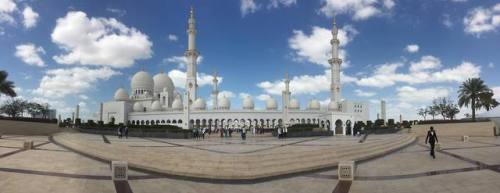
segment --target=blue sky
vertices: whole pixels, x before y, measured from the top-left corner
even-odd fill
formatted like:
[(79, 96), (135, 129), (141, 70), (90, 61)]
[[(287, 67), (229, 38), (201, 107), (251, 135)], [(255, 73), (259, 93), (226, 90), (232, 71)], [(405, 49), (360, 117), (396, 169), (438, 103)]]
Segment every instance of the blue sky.
[[(9, 79), (15, 82), (20, 98), (49, 103), (64, 116), (70, 115), (77, 103), (82, 105), (83, 117), (93, 117), (101, 101), (111, 100), (115, 90), (122, 87), (130, 91), (130, 77), (139, 70), (144, 69), (153, 75), (162, 71), (169, 74), (181, 91), (183, 75), (182, 57), (186, 48), (187, 39), (186, 30), (189, 7), (194, 6), (197, 22), (197, 45), (202, 58), (199, 65), (200, 95), (209, 100), (211, 74), (215, 71), (223, 78), (220, 88), (227, 97), (231, 97), (233, 110), (240, 108), (241, 96), (251, 95), (260, 109), (265, 105), (261, 100), (271, 96), (278, 98), (283, 85), (282, 80), (286, 71), (290, 73), (293, 98), (298, 98), (303, 109), (309, 99), (317, 99), (326, 104), (329, 98), (328, 69), (326, 61), (329, 57), (332, 19), (335, 14), (340, 29), (341, 53), (343, 60), (343, 85), (342, 98), (350, 100), (365, 101), (371, 104), (371, 117), (375, 118), (379, 108), (379, 99), (388, 100), (388, 118), (398, 118), (400, 113), (405, 118), (416, 118), (416, 109), (428, 104), (436, 97), (448, 97), (456, 102), (456, 93), (459, 83), (469, 77), (481, 77), (500, 96), (499, 66), (500, 34), (500, 3), (493, 0), (317, 0), (220, 0), (162, 1), (94, 0), (85, 1), (53, 0), (0, 0), (0, 69), (9, 71)], [(469, 110), (463, 108), (460, 117)], [(3, 95), (0, 101), (7, 100)]]

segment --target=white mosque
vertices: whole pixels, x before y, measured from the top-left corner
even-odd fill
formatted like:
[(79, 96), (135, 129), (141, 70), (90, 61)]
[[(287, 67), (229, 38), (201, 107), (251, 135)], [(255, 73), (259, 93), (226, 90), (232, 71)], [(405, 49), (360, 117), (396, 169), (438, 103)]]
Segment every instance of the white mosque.
[(231, 101), (224, 96), (219, 97), (218, 79), (216, 73), (213, 78), (213, 89), (211, 94), (212, 108), (208, 110), (205, 99), (198, 97), (197, 70), (197, 58), (199, 54), (195, 43), (196, 33), (194, 13), (192, 8), (189, 15), (187, 32), (188, 36), (188, 48), (185, 53), (188, 62), (187, 67), (186, 89), (183, 95), (176, 91), (173, 82), (169, 76), (162, 72), (151, 77), (149, 73), (143, 70), (136, 73), (131, 80), (131, 90), (130, 95), (125, 89), (120, 88), (115, 92), (113, 101), (103, 102), (100, 107), (100, 120), (106, 123), (111, 122), (135, 125), (176, 125), (186, 129), (204, 127), (212, 129), (221, 128), (238, 128), (242, 126), (264, 128), (273, 128), (279, 125), (287, 127), (294, 124), (303, 123), (318, 124), (325, 129), (333, 130), (334, 134), (348, 135), (353, 133), (353, 126), (355, 122), (360, 121), (366, 122), (369, 118), (369, 108), (367, 103), (341, 100), (340, 66), (342, 61), (338, 56), (339, 41), (337, 37), (338, 29), (334, 20), (332, 31), (333, 37), (331, 41), (332, 49), (332, 57), (329, 61), (331, 68), (331, 99), (327, 108), (322, 108), (318, 100), (310, 100), (305, 108), (301, 106), (298, 100), (290, 97), (289, 82), (288, 76), (285, 77), (285, 89), (282, 93), (282, 108), (278, 106), (277, 99), (271, 97), (266, 102), (264, 111), (254, 109), (255, 103), (251, 96), (245, 97), (242, 101), (242, 109), (231, 109)]

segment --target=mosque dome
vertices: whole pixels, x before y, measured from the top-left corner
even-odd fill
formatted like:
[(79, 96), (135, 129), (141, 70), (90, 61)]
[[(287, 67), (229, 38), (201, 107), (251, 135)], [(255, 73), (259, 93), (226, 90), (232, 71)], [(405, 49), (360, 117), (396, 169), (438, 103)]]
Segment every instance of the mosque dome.
[(254, 108), (254, 102), (251, 96), (247, 96), (243, 99), (243, 103), (242, 105), (243, 109), (248, 110), (253, 110)]
[(142, 104), (138, 102), (136, 102), (133, 106), (133, 111), (136, 112), (143, 112), (144, 110), (144, 108)]
[(330, 101), (328, 105), (328, 109), (331, 110), (338, 110), (338, 103), (331, 101)]
[(269, 110), (277, 110), (278, 107), (276, 99), (275, 99), (272, 97), (271, 97), (267, 100), (266, 105), (266, 109)]
[(318, 100), (314, 99), (310, 101), (308, 105), (308, 110), (320, 110), (320, 104)]
[(138, 72), (132, 77), (131, 86), (131, 87), (133, 91), (138, 90), (142, 90), (153, 91), (154, 86), (154, 82), (149, 73), (146, 72), (142, 70)]
[(163, 91), (164, 91), (165, 88), (169, 94), (169, 96), (172, 96), (174, 93), (174, 85), (172, 79), (166, 74), (162, 72), (158, 74), (157, 74), (153, 77), (154, 87), (154, 91), (155, 93), (159, 93)]
[(119, 101), (124, 101), (129, 100), (129, 96), (125, 89), (121, 88), (120, 88), (115, 92), (114, 96), (114, 100)]
[(221, 97), (223, 98), (219, 99), (219, 109), (224, 110), (229, 110), (230, 108), (230, 101), (227, 97), (223, 96)]
[(292, 99), (291, 99), (289, 107), (289, 109), (296, 110), (300, 109), (300, 104), (298, 100), (294, 98)]
[(206, 104), (205, 100), (201, 98), (197, 98), (193, 104), (193, 109), (198, 110), (206, 110)]
[(161, 111), (162, 109), (159, 101), (154, 101), (151, 106), (151, 110), (154, 111)]
[(182, 100), (181, 99), (179, 95), (177, 95), (172, 104), (172, 109), (175, 110), (182, 110), (183, 108)]

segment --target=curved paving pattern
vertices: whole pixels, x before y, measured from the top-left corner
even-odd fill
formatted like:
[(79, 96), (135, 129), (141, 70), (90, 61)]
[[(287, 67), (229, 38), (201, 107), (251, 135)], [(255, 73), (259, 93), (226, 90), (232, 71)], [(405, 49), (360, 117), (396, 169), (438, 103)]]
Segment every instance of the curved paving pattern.
[[(140, 192), (300, 192), (352, 192), (356, 193), (375, 192), (393, 193), (400, 192), (474, 192), (497, 193), (500, 189), (500, 172), (500, 157), (496, 156), (500, 151), (500, 138), (471, 138), (470, 142), (464, 143), (457, 137), (439, 138), (445, 148), (437, 153), (437, 159), (433, 159), (428, 156), (428, 151), (421, 138), (416, 143), (386, 155), (361, 162), (358, 166), (358, 175), (353, 183), (349, 185), (337, 181), (336, 169), (319, 170), (280, 178), (270, 178), (265, 181), (251, 181), (247, 183), (241, 183), (228, 181), (222, 185), (220, 182), (207, 180), (202, 182), (189, 179), (177, 179), (167, 175), (131, 170), (129, 181), (118, 183), (111, 180), (109, 176), (109, 163), (104, 160), (97, 161), (76, 153), (50, 142), (47, 137), (35, 136), (8, 136), (0, 141), (0, 192), (5, 193), (28, 192), (101, 192), (105, 193)], [(225, 149), (218, 146), (230, 147), (236, 144), (244, 145), (236, 138), (218, 142), (211, 140), (194, 142), (187, 140), (175, 141), (171, 144), (136, 138), (121, 141), (111, 136), (107, 136), (112, 144), (120, 144), (142, 149), (148, 146), (152, 149), (188, 147), (190, 143), (197, 148), (214, 148), (229, 155), (236, 154), (234, 150)], [(334, 146), (349, 140), (349, 138), (335, 138), (337, 144), (327, 144), (328, 138), (322, 138), (295, 143), (306, 139), (299, 139), (295, 141), (281, 141), (271, 138), (258, 138), (247, 141), (248, 145), (258, 146), (261, 152), (267, 152), (266, 148), (274, 146), (286, 147), (286, 144), (296, 143), (292, 147), (301, 148), (305, 147), (313, 148)], [(20, 151), (22, 142), (27, 139), (34, 140), (37, 146), (34, 150)], [(368, 141), (378, 141), (377, 136), (369, 136)], [(102, 137), (100, 139), (92, 142), (104, 143)]]
[[(415, 138), (413, 135), (388, 135), (376, 140), (369, 140), (363, 143), (358, 143), (353, 137), (338, 138), (338, 141), (332, 140), (337, 138), (317, 138), (289, 139), (282, 141), (272, 138), (266, 143), (259, 142), (255, 143), (251, 140), (247, 142), (240, 142), (239, 147), (235, 145), (231, 148), (226, 148), (229, 141), (222, 141), (224, 145), (219, 145), (220, 139), (208, 140), (201, 142), (206, 144), (202, 146), (192, 145), (193, 141), (187, 140), (176, 140), (184, 143), (188, 142), (189, 145), (178, 143), (174, 140), (162, 139), (147, 139), (156, 143), (165, 143), (174, 146), (170, 148), (136, 148), (123, 144), (124, 140), (107, 144), (93, 140), (101, 136), (77, 133), (60, 133), (53, 137), (54, 141), (76, 151), (105, 160), (126, 160), (131, 167), (157, 173), (170, 175), (223, 180), (251, 180), (319, 169), (333, 167), (341, 160), (363, 160), (387, 153), (395, 149), (403, 147), (413, 142)], [(307, 146), (296, 146), (298, 144)]]

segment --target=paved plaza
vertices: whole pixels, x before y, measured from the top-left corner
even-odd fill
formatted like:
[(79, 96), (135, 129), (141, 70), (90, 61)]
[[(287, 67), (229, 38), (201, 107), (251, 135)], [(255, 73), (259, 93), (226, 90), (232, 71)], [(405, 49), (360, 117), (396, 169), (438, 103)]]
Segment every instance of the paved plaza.
[[(492, 137), (471, 137), (470, 142), (462, 142), (459, 137), (441, 137), (442, 150), (437, 152), (437, 159), (431, 158), (422, 138), (401, 149), (357, 164), (356, 178), (346, 191), (340, 191), (336, 168), (331, 168), (268, 178), (260, 181), (215, 181), (184, 178), (141, 171), (130, 170), (129, 180), (124, 183), (111, 181), (109, 162), (84, 155), (56, 144), (52, 138), (45, 136), (23, 136), (7, 135), (0, 138), (0, 193), (27, 192), (101, 192), (105, 193), (126, 192), (325, 192), (416, 192), (500, 192), (500, 155), (500, 138)], [(237, 137), (223, 139), (213, 136), (203, 140), (139, 138), (119, 139), (114, 136), (89, 135), (83, 140), (89, 140), (89, 143), (106, 143), (151, 151), (174, 149), (189, 149), (195, 152), (202, 152), (206, 154), (241, 155), (280, 150), (282, 148), (302, 150), (319, 149), (332, 146), (338, 147), (355, 142), (360, 138), (348, 136), (300, 138), (281, 140), (271, 137), (250, 137), (244, 142)], [(394, 135), (369, 135), (366, 143), (383, 140), (391, 139)], [(22, 150), (22, 143), (26, 140), (34, 140), (35, 150)], [(189, 163), (197, 160), (184, 160)]]

